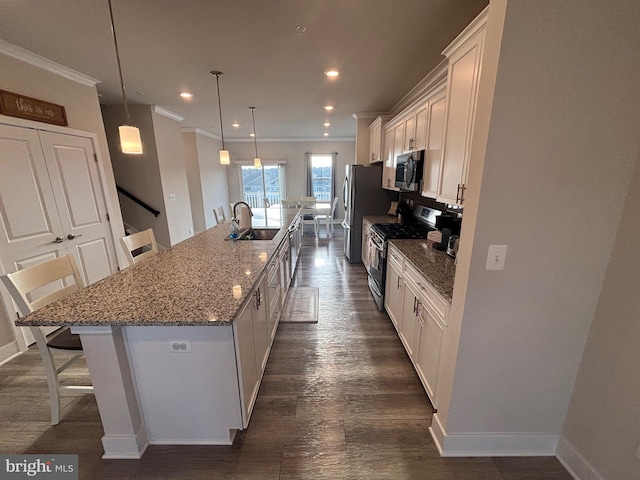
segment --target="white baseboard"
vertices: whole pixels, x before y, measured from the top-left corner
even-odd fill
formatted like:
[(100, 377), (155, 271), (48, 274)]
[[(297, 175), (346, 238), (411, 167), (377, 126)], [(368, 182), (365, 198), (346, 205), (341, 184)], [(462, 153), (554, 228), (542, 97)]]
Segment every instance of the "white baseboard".
[(8, 362), (14, 358), (22, 352), (21, 352), (17, 343), (14, 339), (13, 341), (6, 345), (0, 347), (0, 365)]
[(558, 440), (558, 435), (522, 434), (447, 434), (436, 412), (433, 416), (433, 420), (430, 432), (442, 457), (469, 457), (492, 456), (555, 456)]
[(571, 475), (577, 480), (606, 480), (595, 469), (573, 446), (565, 437), (560, 436), (556, 455), (558, 459)]

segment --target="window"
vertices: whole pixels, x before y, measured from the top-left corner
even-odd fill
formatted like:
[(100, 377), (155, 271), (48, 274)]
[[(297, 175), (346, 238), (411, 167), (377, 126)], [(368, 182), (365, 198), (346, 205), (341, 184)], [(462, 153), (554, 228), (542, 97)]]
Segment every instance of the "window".
[(242, 196), (243, 200), (251, 206), (254, 215), (253, 219), (253, 223), (257, 225), (268, 225), (268, 217), (265, 199), (272, 205), (281, 203), (281, 199), (284, 197), (285, 173), (284, 165), (273, 163), (263, 163), (262, 167), (256, 167), (252, 165), (240, 165), (240, 176)]
[(333, 199), (333, 183), (334, 172), (333, 163), (334, 154), (310, 154), (310, 177), (311, 185), (310, 192), (318, 201), (329, 202)]

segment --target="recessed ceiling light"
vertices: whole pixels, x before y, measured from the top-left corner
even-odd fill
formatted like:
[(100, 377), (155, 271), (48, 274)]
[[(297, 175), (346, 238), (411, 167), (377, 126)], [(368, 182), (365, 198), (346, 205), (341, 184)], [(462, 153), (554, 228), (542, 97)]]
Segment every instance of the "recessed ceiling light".
[(331, 111), (335, 108), (331, 105), (328, 105), (324, 106), (324, 108), (326, 111)]
[(331, 125), (330, 122), (327, 122), (323, 123), (323, 126), (328, 127)]
[(328, 132), (324, 132), (323, 135), (323, 136), (327, 137), (325, 136), (329, 136), (329, 133)]
[(189, 99), (193, 97), (193, 94), (188, 92), (181, 92), (180, 95), (182, 98)]
[(303, 35), (306, 31), (306, 27), (303, 25), (299, 25), (296, 27), (296, 31), (299, 35)]
[(338, 70), (332, 69), (327, 71), (326, 70), (325, 75), (328, 77), (333, 78), (338, 76), (339, 74)]
[(235, 122), (231, 125), (234, 126), (232, 127), (239, 128), (240, 124), (239, 126), (239, 123)]

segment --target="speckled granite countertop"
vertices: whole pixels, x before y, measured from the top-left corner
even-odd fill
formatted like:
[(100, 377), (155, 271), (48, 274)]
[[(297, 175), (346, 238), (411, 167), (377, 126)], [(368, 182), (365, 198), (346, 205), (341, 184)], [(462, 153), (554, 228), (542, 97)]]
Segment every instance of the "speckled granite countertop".
[(430, 243), (424, 240), (406, 239), (389, 240), (409, 261), (447, 301), (451, 302), (455, 272), (455, 266), (454, 259), (450, 257), (443, 251), (436, 250)]
[(363, 219), (368, 221), (372, 224), (381, 223), (399, 223), (398, 217), (394, 215), (382, 214), (384, 215), (363, 215)]
[[(270, 260), (299, 211), (290, 209), (282, 209), (280, 216), (280, 231), (273, 240), (257, 241), (225, 241), (224, 237), (230, 233), (230, 223), (213, 227), (181, 242), (167, 250), (116, 273), (16, 321), (16, 325), (25, 326), (33, 325), (122, 326), (230, 325)], [(243, 293), (234, 299), (233, 290), (234, 285), (240, 285)]]

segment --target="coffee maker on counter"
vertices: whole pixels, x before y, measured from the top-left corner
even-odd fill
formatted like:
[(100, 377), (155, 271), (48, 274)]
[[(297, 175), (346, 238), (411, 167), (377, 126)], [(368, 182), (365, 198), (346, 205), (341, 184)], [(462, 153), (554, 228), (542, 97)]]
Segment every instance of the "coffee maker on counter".
[(455, 258), (457, 253), (462, 219), (451, 214), (444, 213), (436, 218), (436, 229), (441, 231), (442, 235), (441, 243), (435, 244), (435, 248), (439, 250), (444, 251), (450, 256)]

